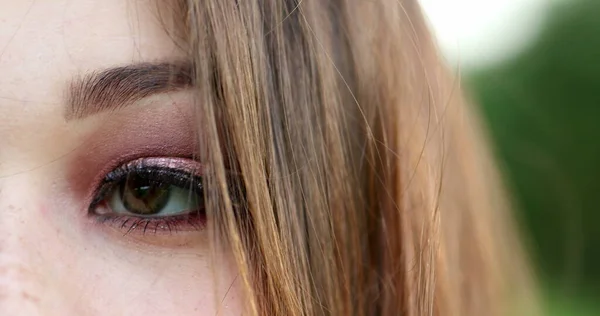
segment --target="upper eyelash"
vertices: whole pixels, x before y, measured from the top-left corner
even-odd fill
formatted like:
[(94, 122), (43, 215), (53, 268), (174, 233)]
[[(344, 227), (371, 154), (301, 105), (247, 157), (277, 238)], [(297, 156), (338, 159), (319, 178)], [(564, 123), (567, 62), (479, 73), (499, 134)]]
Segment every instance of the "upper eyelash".
[(184, 172), (179, 169), (154, 166), (142, 162), (140, 163), (128, 163), (108, 173), (104, 178), (102, 182), (96, 190), (94, 197), (88, 209), (88, 213), (93, 213), (95, 209), (106, 197), (109, 192), (111, 192), (115, 185), (130, 175), (135, 174), (139, 176), (145, 176), (155, 181), (171, 184), (183, 188), (188, 187), (199, 195), (203, 195), (203, 188), (201, 178), (191, 172)]
[[(131, 175), (135, 175), (148, 178), (150, 180), (184, 188), (188, 188), (203, 198), (203, 190), (202, 179), (196, 171), (201, 169), (192, 160), (184, 161), (171, 160), (170, 158), (142, 158), (128, 162), (107, 173), (96, 189), (88, 209), (88, 214), (98, 223), (115, 226), (127, 235), (133, 232), (144, 234), (148, 232), (155, 234), (159, 232), (170, 234), (174, 232), (190, 230), (201, 230), (205, 225), (206, 219), (203, 204), (200, 209), (190, 212), (168, 216), (137, 216), (133, 214), (121, 214), (112, 212), (105, 214), (98, 214), (97, 210), (120, 183)], [(158, 164), (167, 165), (167, 167), (158, 165)]]
[[(190, 213), (168, 216), (140, 216), (114, 213), (102, 214), (97, 213), (97, 208), (101, 206), (118, 184), (132, 174), (146, 176), (155, 181), (191, 189), (202, 199), (204, 198), (204, 189), (201, 174), (204, 167), (193, 159), (158, 157), (156, 158), (139, 158), (124, 164), (107, 173), (96, 187), (92, 196), (93, 197), (88, 209), (88, 214), (98, 223), (115, 226), (127, 235), (135, 231), (144, 234), (148, 232), (159, 233), (170, 233), (188, 230), (202, 230), (206, 224), (206, 215), (203, 202), (202, 208)], [(247, 205), (242, 177), (239, 173), (228, 172), (227, 176), (228, 180), (229, 194), (238, 215), (243, 216), (245, 207), (242, 205)]]

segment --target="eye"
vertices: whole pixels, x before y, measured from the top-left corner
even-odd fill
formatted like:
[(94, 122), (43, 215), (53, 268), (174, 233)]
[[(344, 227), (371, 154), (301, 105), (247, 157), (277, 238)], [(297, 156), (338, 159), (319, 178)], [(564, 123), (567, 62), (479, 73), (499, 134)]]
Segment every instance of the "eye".
[(189, 185), (186, 188), (165, 182), (154, 180), (151, 173), (143, 174), (129, 173), (125, 179), (116, 184), (114, 188), (110, 191), (107, 197), (107, 206), (114, 212), (118, 214), (125, 214), (139, 216), (171, 216), (183, 214), (198, 210), (200, 207), (201, 198), (192, 188), (193, 184), (191, 180)]
[(202, 181), (199, 175), (199, 163), (192, 160), (180, 158), (142, 158), (128, 163), (108, 173), (99, 187), (93, 201), (90, 205), (88, 215), (103, 223), (112, 224), (128, 233), (140, 229), (144, 232), (151, 231), (156, 232), (160, 230), (169, 232), (202, 228), (205, 218)]

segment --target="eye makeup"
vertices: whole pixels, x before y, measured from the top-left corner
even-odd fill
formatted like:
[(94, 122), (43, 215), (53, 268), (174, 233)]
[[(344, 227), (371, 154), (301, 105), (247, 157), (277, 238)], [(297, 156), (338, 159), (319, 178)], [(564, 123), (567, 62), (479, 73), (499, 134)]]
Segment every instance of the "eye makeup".
[[(108, 173), (100, 184), (88, 211), (88, 216), (100, 223), (112, 225), (128, 234), (133, 233), (162, 233), (170, 233), (193, 230), (199, 230), (204, 227), (206, 219), (204, 205), (200, 163), (189, 159), (160, 157), (162, 158), (142, 158), (127, 163)], [(144, 209), (139, 213), (139, 208), (131, 207), (136, 203)], [(123, 202), (128, 199), (134, 202), (127, 205)], [(163, 203), (154, 203), (158, 200)]]
[[(194, 123), (191, 106), (184, 92), (154, 97), (144, 104), (135, 105), (106, 115), (99, 115), (74, 124), (80, 124), (81, 145), (67, 157), (67, 180), (72, 198), (77, 204), (83, 223), (95, 224), (89, 227), (107, 228), (116, 233), (116, 238), (131, 235), (145, 243), (151, 234), (170, 239), (185, 238), (183, 233), (201, 230), (206, 224), (201, 181), (205, 166), (193, 158), (198, 156), (198, 132)], [(158, 211), (158, 206), (164, 205), (167, 209), (153, 214), (127, 212), (129, 210)], [(194, 207), (189, 207), (187, 199), (193, 196)], [(137, 185), (131, 185), (131, 179), (137, 181)], [(181, 237), (174, 238), (176, 233), (182, 233)]]
[(191, 102), (175, 103), (172, 99), (163, 96), (152, 104), (136, 105), (123, 110), (80, 122), (81, 127), (76, 129), (81, 132), (80, 145), (66, 158), (67, 182), (74, 201), (80, 202), (78, 208), (85, 212), (92, 201), (96, 189), (95, 185), (99, 184), (107, 174), (120, 166), (137, 159), (149, 157), (193, 158), (198, 156), (198, 150), (197, 131), (193, 123), (193, 116), (190, 108)]
[(200, 163), (190, 159), (182, 158), (158, 157), (151, 157), (147, 158), (140, 158), (127, 163), (106, 174), (100, 185), (95, 185), (99, 188), (95, 198), (90, 205), (90, 210), (99, 204), (101, 196), (106, 194), (111, 189), (111, 185), (120, 181), (127, 180), (132, 174), (150, 180), (157, 183), (168, 182), (174, 185), (182, 187), (186, 187), (197, 194), (202, 193), (201, 180), (201, 168)]

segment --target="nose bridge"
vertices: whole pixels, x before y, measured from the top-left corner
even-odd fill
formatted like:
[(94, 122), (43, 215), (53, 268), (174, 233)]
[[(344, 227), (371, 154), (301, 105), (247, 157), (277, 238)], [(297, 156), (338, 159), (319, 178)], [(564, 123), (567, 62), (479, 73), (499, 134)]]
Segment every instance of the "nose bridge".
[(0, 178), (0, 315), (29, 315), (33, 316), (42, 315), (76, 315), (70, 309), (69, 298), (59, 282), (60, 278), (56, 272), (57, 264), (55, 251), (57, 247), (53, 238), (48, 238), (51, 231), (36, 209), (36, 198), (42, 193), (36, 185), (37, 181), (34, 174), (23, 173), (23, 174)]
[(36, 230), (28, 218), (31, 214), (27, 211), (32, 208), (32, 199), (23, 198), (23, 192), (32, 192), (27, 189), (27, 177), (17, 175), (0, 178), (0, 315), (42, 315), (38, 310), (42, 299), (40, 295), (44, 290), (45, 280), (43, 274), (39, 269), (40, 258), (36, 258), (37, 249), (33, 248), (28, 233)]
[(31, 187), (27, 185), (28, 179), (23, 175), (10, 176), (0, 177), (0, 255), (12, 252), (14, 248), (19, 241), (23, 242), (25, 240), (19, 240), (19, 236), (26, 227), (28, 214), (27, 210), (31, 209), (33, 202), (31, 198), (22, 195), (26, 192), (31, 193)]
[(36, 222), (30, 220), (32, 219), (35, 200), (35, 188), (31, 176), (24, 174), (0, 177), (0, 255), (8, 253), (12, 253), (17, 250), (28, 251), (33, 249), (21, 247), (27, 242), (27, 231), (32, 229)]
[(44, 291), (44, 278), (35, 271), (30, 265), (23, 261), (20, 257), (10, 253), (2, 253), (0, 256), (0, 314), (5, 315), (43, 315), (42, 297), (41, 295)]

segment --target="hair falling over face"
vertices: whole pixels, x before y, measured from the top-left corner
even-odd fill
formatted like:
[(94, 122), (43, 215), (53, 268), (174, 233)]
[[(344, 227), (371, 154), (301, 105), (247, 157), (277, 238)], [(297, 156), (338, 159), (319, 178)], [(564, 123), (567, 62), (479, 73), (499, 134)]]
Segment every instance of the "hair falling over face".
[(187, 0), (168, 4), (159, 1), (162, 17), (175, 16), (174, 36), (188, 51), (193, 64), (202, 157), (208, 166), (205, 182), (208, 217), (219, 228), (214, 242), (231, 249), (238, 263), (240, 277), (246, 289), (248, 315), (433, 315), (437, 316), (530, 315), (533, 298), (530, 277), (506, 203), (477, 120), (460, 95), (457, 78), (453, 78), (442, 63), (416, 0)]

